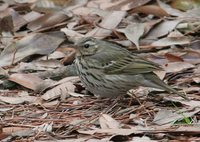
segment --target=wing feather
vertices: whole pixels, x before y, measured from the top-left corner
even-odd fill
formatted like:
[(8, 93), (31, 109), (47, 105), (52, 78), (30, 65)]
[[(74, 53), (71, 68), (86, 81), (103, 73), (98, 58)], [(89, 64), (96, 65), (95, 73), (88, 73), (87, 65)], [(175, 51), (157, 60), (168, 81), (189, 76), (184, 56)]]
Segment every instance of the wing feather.
[(158, 65), (152, 62), (146, 60), (133, 54), (131, 55), (129, 55), (123, 58), (119, 58), (115, 60), (110, 62), (103, 66), (104, 72), (108, 74), (138, 74), (151, 72), (157, 70), (162, 70)]

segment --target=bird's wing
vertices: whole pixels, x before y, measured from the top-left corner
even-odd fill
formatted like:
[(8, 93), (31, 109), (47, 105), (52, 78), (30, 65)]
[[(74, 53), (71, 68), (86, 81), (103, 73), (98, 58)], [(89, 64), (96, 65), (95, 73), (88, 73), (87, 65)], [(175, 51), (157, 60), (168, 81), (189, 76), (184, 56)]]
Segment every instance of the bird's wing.
[(105, 64), (103, 67), (105, 73), (110, 74), (138, 74), (151, 72), (157, 70), (162, 70), (158, 65), (152, 62), (146, 60), (140, 57), (133, 55), (128, 55), (128, 56), (114, 60), (109, 63)]

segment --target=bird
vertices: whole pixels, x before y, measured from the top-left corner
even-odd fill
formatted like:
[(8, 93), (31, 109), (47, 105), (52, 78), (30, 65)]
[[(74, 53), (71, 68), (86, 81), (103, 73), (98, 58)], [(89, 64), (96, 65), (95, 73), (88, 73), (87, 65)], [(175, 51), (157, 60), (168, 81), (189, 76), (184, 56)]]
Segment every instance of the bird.
[(119, 45), (115, 43), (104, 40), (91, 37), (80, 38), (75, 44), (77, 51), (75, 59), (75, 63), (76, 69), (82, 83), (86, 88), (90, 92), (99, 97), (104, 97), (115, 98), (119, 96), (124, 95), (131, 89), (136, 88), (140, 86), (160, 89), (167, 92), (176, 94), (187, 100), (188, 100), (188, 97), (174, 89), (162, 81), (154, 72), (154, 71), (163, 69), (159, 65), (153, 62), (147, 60), (133, 53)]

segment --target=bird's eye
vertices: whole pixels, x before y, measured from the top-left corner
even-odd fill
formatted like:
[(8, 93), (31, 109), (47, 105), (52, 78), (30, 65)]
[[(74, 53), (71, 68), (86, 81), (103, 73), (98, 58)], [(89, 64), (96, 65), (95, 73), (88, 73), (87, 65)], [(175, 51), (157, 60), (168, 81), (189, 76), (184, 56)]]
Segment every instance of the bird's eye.
[(89, 48), (91, 46), (88, 44), (84, 44), (84, 48)]

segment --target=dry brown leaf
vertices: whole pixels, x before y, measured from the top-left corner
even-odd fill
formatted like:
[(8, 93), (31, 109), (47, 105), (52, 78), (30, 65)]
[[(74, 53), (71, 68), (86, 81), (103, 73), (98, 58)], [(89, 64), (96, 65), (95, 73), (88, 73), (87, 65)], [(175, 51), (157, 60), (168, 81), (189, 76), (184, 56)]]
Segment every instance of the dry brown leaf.
[(182, 21), (180, 20), (172, 20), (168, 21), (170, 20), (166, 20), (161, 22), (160, 23), (150, 30), (150, 31), (145, 38), (148, 39), (155, 39), (162, 36), (166, 35), (170, 32), (175, 29), (177, 25)]
[(163, 80), (166, 74), (166, 71), (154, 71), (155, 74), (162, 80)]
[(43, 106), (46, 108), (50, 108), (53, 109), (51, 108), (56, 106), (61, 102), (59, 100), (55, 100), (53, 101), (42, 103), (42, 107)]
[(135, 1), (129, 0), (122, 0), (118, 1), (108, 0), (92, 0), (94, 1), (90, 1), (87, 6), (90, 7), (94, 7), (99, 8), (100, 6), (100, 9), (113, 11), (116, 10), (122, 10), (126, 11), (132, 9), (143, 5), (149, 2), (150, 1), (152, 0), (133, 0)]
[(3, 78), (8, 78), (9, 75), (7, 70), (5, 70), (2, 68), (0, 68), (0, 76), (1, 80)]
[(58, 0), (60, 1), (56, 0), (41, 0), (43, 1), (39, 0), (39, 1), (37, 0), (36, 4), (35, 2), (34, 5), (32, 7), (33, 10), (41, 12), (54, 12), (59, 11), (63, 9), (69, 5), (72, 1), (73, 0)]
[[(18, 127), (5, 127), (4, 129), (3, 127), (3, 132), (8, 133), (6, 134), (11, 134), (15, 132), (24, 130), (28, 130), (31, 128)], [(34, 126), (33, 125), (33, 127), (34, 127)]]
[[(4, 128), (3, 129), (3, 133), (11, 135), (12, 137), (16, 137), (16, 136), (20, 137), (24, 137), (33, 136), (35, 134), (33, 130), (32, 129), (32, 128), (17, 127), (6, 127)], [(2, 138), (2, 136), (0, 137)], [(2, 140), (4, 139), (0, 139)]]
[(66, 20), (67, 18), (68, 20), (68, 16), (64, 14), (60, 13), (51, 13), (44, 15), (33, 21), (28, 24), (27, 28), (31, 30), (31, 31), (35, 31), (43, 28), (47, 28), (53, 26), (62, 22)]
[(105, 17), (111, 12), (100, 9), (91, 7), (79, 7), (81, 8), (77, 8), (72, 11), (75, 15), (87, 16), (90, 15), (99, 15), (101, 17)]
[(197, 20), (200, 16), (200, 11), (199, 13), (200, 9), (199, 7), (197, 8), (196, 8), (189, 10), (183, 14), (185, 15), (181, 16), (186, 18), (190, 17), (192, 19), (197, 18)]
[(178, 72), (186, 69), (192, 68), (196, 67), (195, 66), (189, 63), (185, 62), (171, 62), (165, 65), (163, 65), (163, 69), (167, 72), (166, 73), (174, 72)]
[(36, 127), (33, 129), (34, 131), (45, 132), (52, 132), (53, 126), (53, 122), (49, 123), (51, 122), (47, 123), (45, 123)]
[(63, 100), (68, 97), (70, 96), (70, 92), (74, 91), (75, 87), (73, 84), (74, 83), (68, 82), (61, 84), (55, 87), (50, 90), (49, 90), (45, 93), (42, 95), (42, 98), (45, 100), (52, 100), (54, 99), (62, 96), (62, 100)]
[(102, 114), (99, 119), (99, 122), (102, 129), (115, 129), (120, 128), (120, 123), (114, 119), (110, 116), (106, 114)]
[(24, 72), (39, 71), (43, 71), (52, 70), (60, 67), (64, 67), (63, 66), (58, 60), (53, 60), (49, 59), (51, 60), (41, 60), (33, 62), (27, 63), (21, 62), (16, 66), (11, 69), (10, 68), (10, 72), (16, 72), (20, 73), (19, 72), (23, 73)]
[(48, 70), (55, 69), (60, 67), (64, 67), (63, 66), (58, 60), (49, 59), (51, 60), (43, 60), (33, 61), (32, 64), (37, 67), (43, 69), (41, 68)]
[(35, 131), (31, 129), (27, 130), (24, 130), (18, 131), (12, 134), (13, 137), (29, 137), (34, 135), (35, 133)]
[(187, 19), (188, 18), (193, 18), (191, 19), (198, 18), (199, 18), (200, 14), (200, 8), (198, 7), (195, 8), (187, 11), (188, 12), (183, 12), (177, 9), (172, 8), (171, 6), (159, 0), (157, 0), (158, 3), (161, 8), (163, 9), (169, 14), (173, 16), (183, 17)]
[(123, 11), (112, 11), (114, 12), (109, 12), (111, 13), (107, 15), (102, 21), (99, 25), (101, 27), (97, 27), (91, 31), (86, 34), (86, 37), (93, 37), (100, 38), (100, 39), (104, 38), (108, 36), (113, 32), (111, 31), (117, 27), (117, 26), (125, 16), (127, 13)]
[[(68, 13), (70, 10), (70, 12), (77, 8), (85, 6), (88, 2), (88, 0), (70, 0), (71, 2), (67, 5), (65, 9), (64, 8), (65, 13)], [(54, 0), (56, 1), (58, 0)]]
[(74, 82), (75, 82), (80, 79), (77, 77), (68, 77), (66, 78), (65, 78), (61, 80), (50, 86), (50, 88), (52, 88), (42, 95), (42, 98), (45, 100), (50, 100), (60, 97), (64, 100), (65, 98), (70, 96), (70, 92), (74, 92), (75, 86), (74, 87)]
[(41, 1), (37, 1), (33, 7), (34, 10), (47, 13), (52, 12), (50, 13), (54, 12), (54, 13), (59, 11), (60, 12), (64, 12), (62, 13), (68, 14), (70, 10), (71, 11), (79, 7), (81, 7), (85, 5), (86, 3), (87, 5), (87, 0), (58, 0), (60, 1), (56, 0), (43, 0)]
[(143, 132), (148, 130), (149, 129), (148, 127), (144, 128), (140, 127), (135, 127), (131, 129), (122, 129), (124, 128), (119, 129), (115, 128), (117, 129), (98, 129), (85, 131), (83, 130), (78, 130), (79, 133), (84, 134), (94, 135), (96, 133), (102, 134), (117, 135), (127, 135), (136, 134), (143, 133)]
[(23, 4), (24, 3), (33, 3), (37, 1), (38, 0), (14, 0), (15, 2)]
[[(64, 139), (64, 138), (60, 140), (56, 140), (56, 142), (108, 142), (104, 140), (106, 139), (104, 138), (103, 140), (95, 139), (91, 139), (91, 136), (86, 137), (85, 135), (84, 138), (68, 138)], [(34, 140), (34, 142), (54, 142), (50, 140), (48, 140), (44, 141), (46, 140)]]
[(78, 130), (79, 133), (83, 134), (94, 135), (96, 133), (111, 134), (111, 135), (116, 134), (123, 135), (127, 134), (125, 135), (129, 135), (133, 133), (139, 133), (139, 131), (128, 129), (100, 129), (96, 130), (90, 130), (86, 131), (82, 130)]
[(12, 9), (10, 9), (10, 12), (12, 16), (14, 27), (14, 31), (17, 31), (18, 30), (23, 26), (27, 24), (27, 21), (23, 18), (24, 17), (19, 14), (19, 13)]
[(184, 60), (179, 56), (174, 55), (170, 53), (167, 53), (164, 55), (166, 59), (167, 58), (170, 62), (183, 62)]
[(115, 42), (123, 46), (127, 47), (131, 47), (132, 46), (132, 42), (129, 40), (120, 40), (122, 41), (116, 40)]
[[(200, 87), (190, 86), (189, 88), (187, 87), (182, 88), (183, 92), (189, 93), (192, 92), (199, 92), (200, 91)], [(198, 97), (198, 96), (197, 95), (197, 97)]]
[(200, 77), (193, 77), (192, 80), (196, 83), (200, 83)]
[(10, 65), (13, 63), (15, 63), (31, 55), (37, 54), (42, 55), (47, 55), (54, 51), (65, 39), (65, 37), (63, 33), (61, 32), (50, 32), (48, 33), (37, 33), (31, 34), (13, 43), (1, 52), (0, 59), (0, 67)]
[(139, 51), (139, 41), (140, 37), (144, 34), (144, 30), (145, 26), (143, 23), (132, 23), (130, 24), (124, 29), (118, 29), (117, 31), (124, 33), (129, 40), (133, 42), (136, 46)]
[(144, 5), (146, 6), (142, 6), (134, 9), (130, 12), (139, 13), (143, 13), (149, 15), (150, 14), (160, 17), (169, 16), (169, 14), (161, 8), (159, 6), (153, 5)]
[(17, 97), (18, 96), (12, 97), (0, 96), (0, 101), (5, 103), (12, 104), (21, 104), (26, 102), (27, 104), (27, 102), (30, 103), (34, 103), (37, 99), (37, 97), (33, 96), (29, 96), (27, 92), (23, 93), (25, 92), (19, 92), (19, 95), (21, 96)]
[(50, 85), (50, 82), (46, 82), (40, 78), (31, 74), (25, 74), (15, 73), (17, 74), (12, 74), (9, 78), (9, 80), (19, 84), (25, 87), (33, 90), (37, 92), (40, 91), (41, 91), (46, 88)]
[[(61, 58), (65, 57), (65, 53), (62, 52), (56, 49), (56, 51), (55, 51), (49, 55), (48, 54), (48, 59), (63, 59)], [(45, 58), (47, 57), (43, 57), (39, 59), (44, 60), (47, 59)]]
[(157, 2), (162, 9), (166, 11), (169, 15), (176, 16), (183, 16), (184, 14), (185, 13), (173, 8), (169, 5), (159, 0), (157, 0)]
[(180, 37), (167, 37), (160, 39), (156, 41), (151, 44), (153, 46), (159, 46), (157, 47), (162, 46), (167, 46), (176, 45), (180, 45), (189, 44), (190, 43), (190, 39), (188, 37), (182, 36)]
[(141, 137), (133, 137), (131, 141), (132, 142), (159, 142), (156, 140), (152, 140), (148, 137), (147, 136), (143, 136)]
[(184, 119), (186, 117), (192, 117), (192, 116), (200, 111), (199, 109), (194, 110), (191, 112), (181, 112), (181, 110), (178, 110), (180, 111), (176, 113), (169, 110), (163, 109), (164, 110), (160, 110), (155, 116), (153, 122), (159, 125), (163, 125), (171, 123), (171, 124), (176, 121), (182, 119)]
[(145, 30), (144, 35), (148, 34), (152, 29), (153, 31), (153, 28), (161, 22), (163, 21), (160, 19), (156, 20), (152, 20), (144, 23), (145, 25)]
[[(179, 100), (177, 101), (185, 105), (190, 106), (190, 108), (194, 108), (199, 107), (200, 101), (192, 101), (194, 100), (188, 101), (183, 100)], [(199, 89), (198, 88), (198, 90), (199, 90)], [(176, 101), (176, 100), (175, 99), (175, 101)]]
[(186, 133), (189, 132), (194, 132), (199, 133), (200, 132), (200, 128), (199, 125), (193, 125), (191, 126), (181, 126), (177, 129), (177, 133), (178, 131), (182, 132), (180, 131), (185, 131)]
[(14, 38), (14, 37), (11, 32), (2, 32), (1, 35), (0, 41), (1, 45), (0, 43), (0, 48), (3, 49), (7, 47), (13, 42)]
[(13, 32), (14, 30), (14, 25), (13, 21), (12, 14), (13, 11), (11, 9), (7, 8), (0, 10), (0, 33), (4, 31), (5, 32)]
[(32, 11), (28, 13), (23, 16), (24, 19), (29, 23), (39, 18), (45, 14), (43, 14), (33, 11)]
[(200, 62), (200, 52), (198, 50), (194, 51), (196, 50), (188, 50), (184, 51), (187, 52), (181, 56), (185, 62), (191, 63), (194, 64), (199, 64)]
[(81, 38), (86, 37), (84, 35), (77, 32), (73, 30), (71, 30), (67, 28), (63, 28), (60, 30), (66, 34), (66, 36), (68, 36), (70, 40), (75, 41), (79, 40)]

